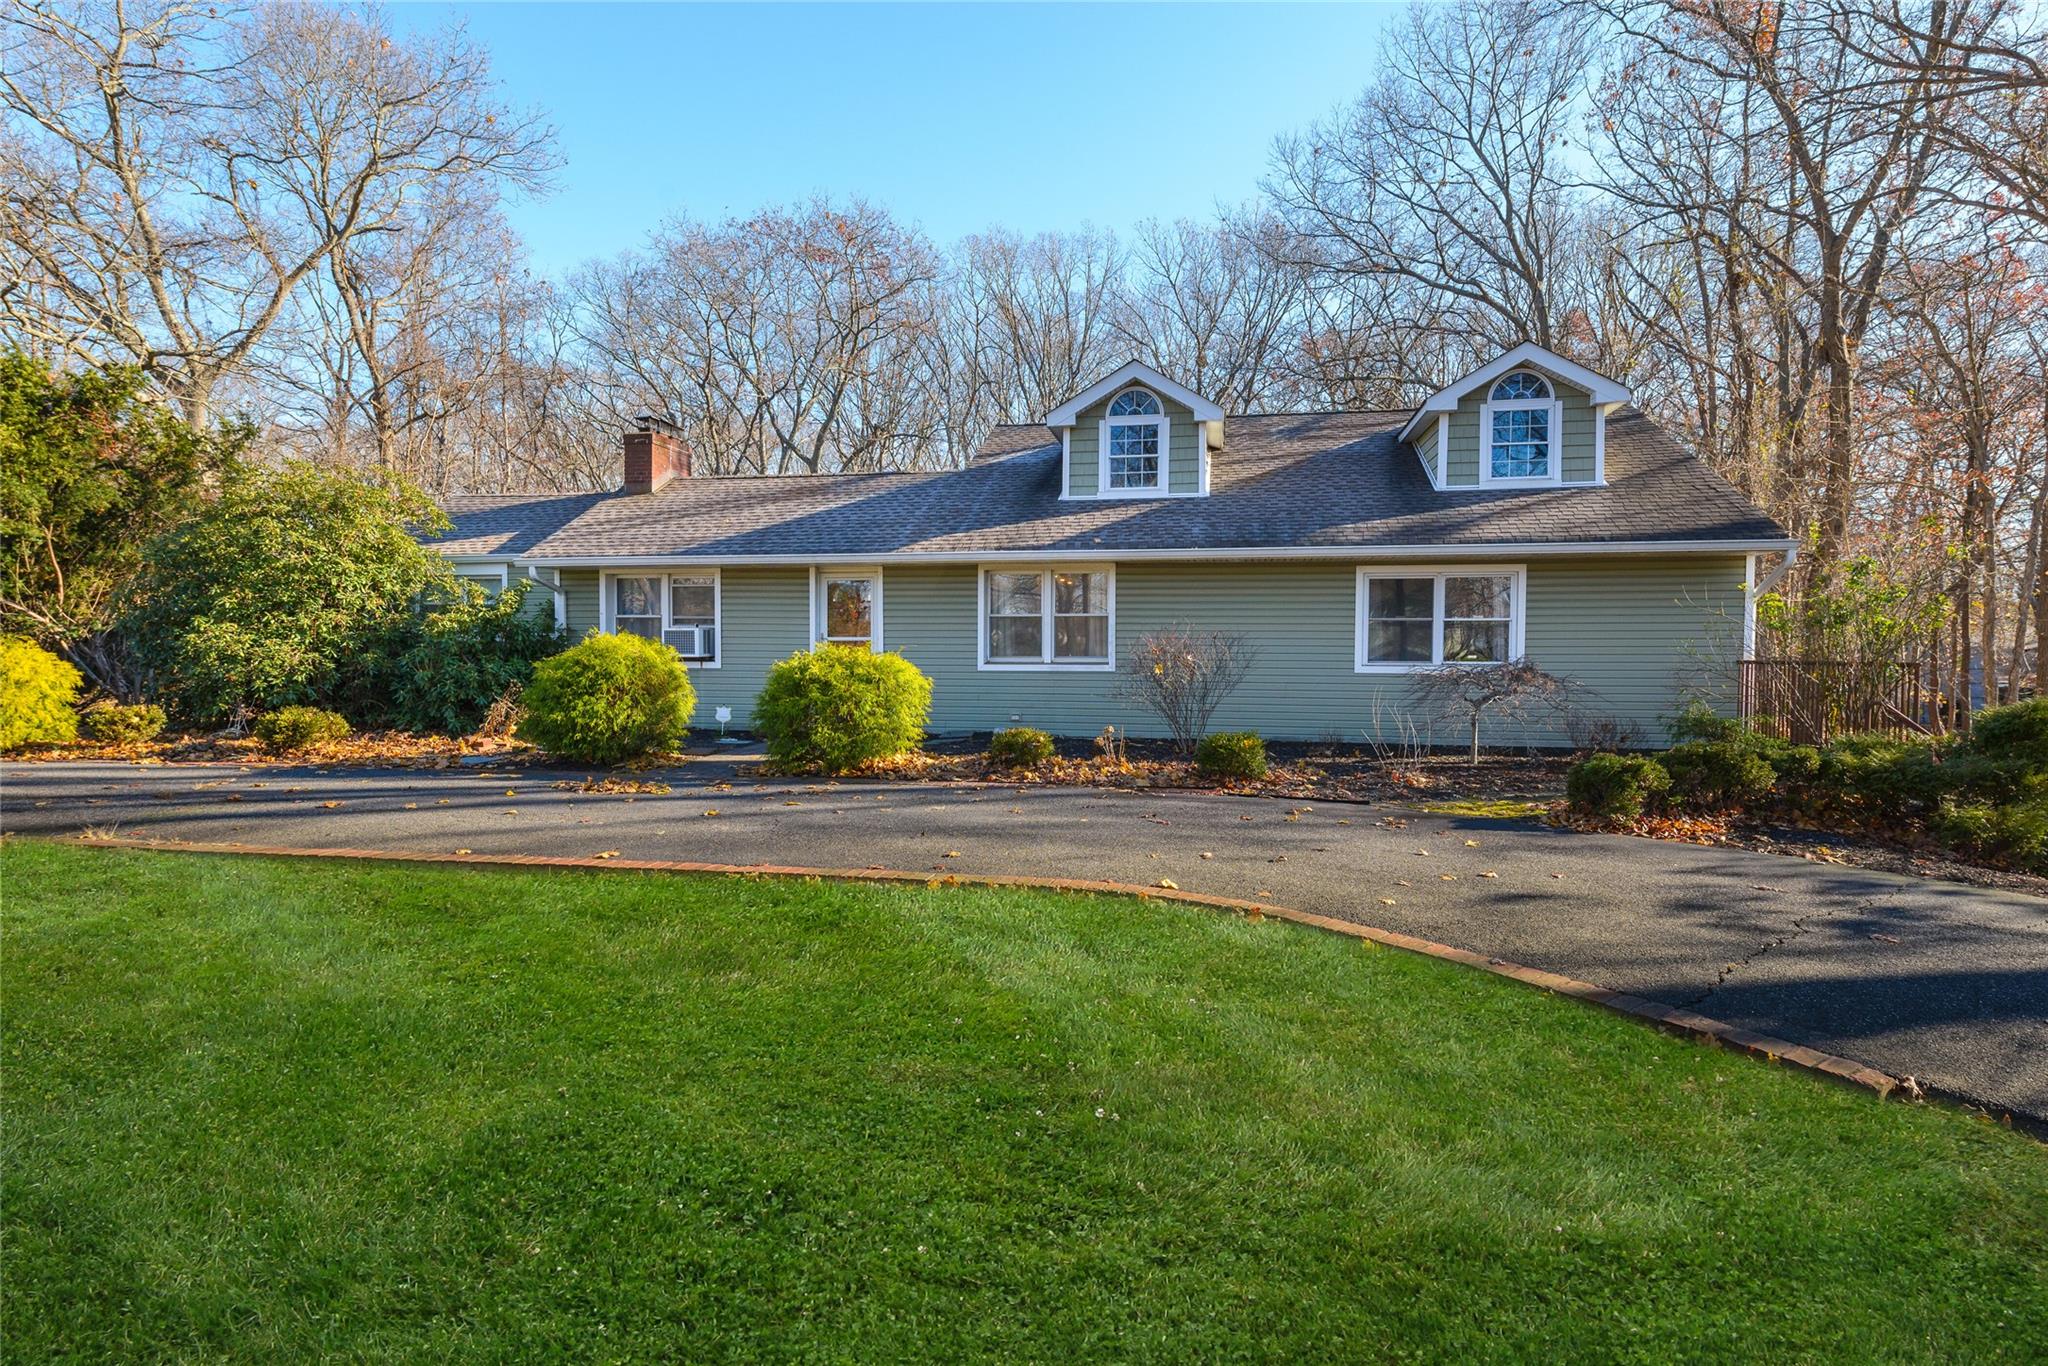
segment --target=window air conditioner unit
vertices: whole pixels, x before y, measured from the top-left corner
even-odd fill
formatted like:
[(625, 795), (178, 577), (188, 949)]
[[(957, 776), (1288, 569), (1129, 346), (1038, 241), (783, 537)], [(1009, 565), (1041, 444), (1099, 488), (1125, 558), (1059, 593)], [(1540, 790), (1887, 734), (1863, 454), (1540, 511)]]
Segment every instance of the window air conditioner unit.
[(685, 658), (694, 659), (708, 659), (714, 654), (715, 628), (708, 626), (690, 626), (668, 629), (663, 632), (663, 640)]

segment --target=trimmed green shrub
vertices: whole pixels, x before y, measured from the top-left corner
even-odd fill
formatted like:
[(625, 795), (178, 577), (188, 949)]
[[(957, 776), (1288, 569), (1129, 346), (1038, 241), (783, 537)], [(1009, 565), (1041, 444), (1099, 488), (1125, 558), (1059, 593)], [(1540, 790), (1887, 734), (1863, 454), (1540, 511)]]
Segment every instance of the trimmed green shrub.
[(1773, 767), (1752, 747), (1737, 740), (1695, 741), (1675, 746), (1659, 758), (1670, 779), (1670, 795), (1692, 807), (1715, 810), (1747, 807), (1770, 797), (1775, 779)]
[(1673, 743), (1736, 741), (1744, 737), (1744, 727), (1740, 721), (1718, 713), (1707, 702), (1696, 700), (1687, 705), (1668, 726)]
[(417, 640), (398, 658), (391, 719), (404, 730), (466, 736), (476, 731), (493, 702), (529, 682), (537, 662), (559, 652), (565, 644), (550, 615), (537, 617), (527, 606), (533, 584), (519, 581), (494, 598), (476, 584), (462, 584), (457, 601), (427, 617), (420, 625)]
[(2014, 765), (2033, 772), (2048, 771), (2048, 696), (1982, 711), (1973, 718), (1970, 732), (1962, 747), (1969, 752), (2002, 764)]
[(632, 634), (593, 635), (534, 666), (532, 679), (520, 699), (525, 711), (516, 735), (556, 756), (581, 762), (611, 764), (646, 755), (671, 751), (686, 733), (695, 702), (694, 689), (681, 657), (667, 645)]
[(1883, 735), (1862, 734), (1839, 737), (1822, 750), (1818, 787), (1828, 803), (1894, 819), (1912, 817), (1932, 807), (1949, 791), (1950, 778), (1938, 761), (1934, 741), (1926, 738), (1909, 740)]
[(92, 738), (106, 744), (121, 746), (143, 744), (157, 737), (165, 728), (166, 716), (162, 707), (152, 704), (125, 705), (111, 702), (101, 702), (88, 707), (82, 715), (83, 727)]
[(1269, 770), (1265, 742), (1256, 732), (1218, 732), (1204, 737), (1196, 747), (1196, 765), (1205, 776), (1229, 780), (1252, 780), (1264, 777)]
[(1575, 765), (1567, 774), (1567, 795), (1574, 810), (1604, 821), (1622, 822), (1635, 820), (1661, 799), (1672, 783), (1668, 772), (1656, 759), (1639, 755), (1597, 754)]
[(30, 744), (68, 742), (76, 738), (79, 718), (73, 708), (81, 680), (80, 672), (68, 662), (22, 637), (0, 637), (0, 752)]
[(769, 758), (782, 768), (843, 772), (911, 750), (921, 742), (931, 703), (931, 680), (900, 654), (874, 652), (864, 647), (825, 645), (795, 653), (772, 666), (754, 707), (754, 725), (766, 739)]
[(2004, 803), (1944, 801), (1929, 819), (1929, 831), (1942, 843), (1976, 855), (2001, 859), (2036, 873), (2048, 873), (2048, 798)]
[(1809, 788), (1819, 777), (1822, 763), (1821, 754), (1817, 747), (1761, 737), (1752, 737), (1748, 742), (1754, 751), (1772, 769), (1779, 792), (1789, 794)]
[(256, 738), (273, 750), (283, 753), (299, 752), (344, 738), (351, 732), (347, 720), (337, 713), (310, 706), (289, 706), (267, 713), (258, 719), (254, 728)]
[(991, 739), (988, 751), (988, 759), (996, 765), (1013, 768), (1030, 768), (1045, 762), (1055, 755), (1055, 746), (1052, 737), (1044, 731), (1028, 727), (1013, 727), (995, 733)]

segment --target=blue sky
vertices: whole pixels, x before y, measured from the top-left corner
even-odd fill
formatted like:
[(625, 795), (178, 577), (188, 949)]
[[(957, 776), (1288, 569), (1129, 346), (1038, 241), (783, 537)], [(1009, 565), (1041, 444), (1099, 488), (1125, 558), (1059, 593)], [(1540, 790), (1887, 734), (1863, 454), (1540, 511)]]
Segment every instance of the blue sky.
[(509, 99), (546, 109), (568, 162), (553, 197), (513, 208), (539, 268), (550, 273), (634, 246), (660, 219), (680, 211), (709, 220), (824, 193), (865, 196), (944, 243), (995, 224), (1026, 232), (1094, 225), (1122, 232), (1144, 217), (1195, 216), (1254, 197), (1276, 134), (1298, 128), (1356, 95), (1368, 81), (1378, 30), (1404, 13), (1398, 5), (727, 5), (723, 4), (410, 4), (393, 11), (397, 24), (431, 29), (457, 16), (488, 49)]

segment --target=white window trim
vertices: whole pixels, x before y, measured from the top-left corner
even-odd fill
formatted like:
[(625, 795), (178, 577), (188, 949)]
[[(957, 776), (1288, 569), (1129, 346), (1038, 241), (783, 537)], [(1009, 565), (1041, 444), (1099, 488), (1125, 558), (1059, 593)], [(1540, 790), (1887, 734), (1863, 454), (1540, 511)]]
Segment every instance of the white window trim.
[(610, 634), (615, 632), (615, 595), (612, 584), (618, 578), (656, 577), (662, 580), (660, 595), (663, 631), (674, 629), (672, 592), (669, 581), (675, 578), (696, 579), (709, 578), (712, 582), (714, 601), (714, 653), (709, 661), (684, 659), (686, 667), (692, 669), (716, 669), (722, 667), (722, 654), (725, 637), (722, 616), (722, 572), (717, 566), (664, 571), (657, 568), (609, 570), (601, 571), (599, 577), (600, 605), (599, 632)]
[(500, 592), (509, 587), (511, 574), (511, 564), (507, 562), (493, 562), (473, 560), (450, 559), (451, 567), (456, 576), (474, 582), (483, 582), (485, 576), (495, 573)]
[[(1554, 382), (1549, 377), (1537, 374), (1549, 393), (1548, 397), (1505, 400), (1495, 400), (1490, 397), (1492, 384), (1488, 388), (1489, 397), (1480, 406), (1479, 486), (1508, 487), (1547, 487), (1562, 484), (1563, 405)], [(1546, 444), (1546, 474), (1542, 476), (1497, 477), (1491, 472), (1495, 413), (1510, 411), (1543, 411), (1548, 414)]]
[[(1511, 577), (1511, 602), (1507, 661), (1450, 661), (1461, 667), (1484, 668), (1521, 659), (1525, 651), (1526, 601), (1526, 566), (1519, 564), (1463, 564), (1391, 565), (1371, 564), (1358, 566), (1355, 578), (1354, 636), (1354, 672), (1362, 674), (1402, 674), (1441, 667), (1444, 629), (1444, 580), (1450, 577), (1479, 576)], [(1433, 578), (1432, 658), (1430, 662), (1367, 662), (1369, 581), (1373, 578)]]
[[(1163, 398), (1146, 386), (1133, 384), (1120, 389), (1108, 399), (1111, 404), (1123, 394), (1135, 390), (1147, 394), (1160, 409), (1157, 415), (1110, 417), (1105, 405), (1104, 416), (1098, 425), (1098, 455), (1097, 496), (1104, 498), (1147, 498), (1167, 495), (1171, 487), (1170, 464), (1172, 421)], [(1130, 426), (1152, 424), (1158, 432), (1158, 480), (1155, 485), (1132, 488), (1112, 488), (1110, 482), (1110, 432), (1112, 425)]]
[[(1115, 564), (1108, 562), (1078, 563), (1055, 562), (1035, 563), (993, 562), (977, 564), (974, 585), (976, 597), (976, 638), (974, 648), (978, 671), (1019, 672), (1115, 672), (1117, 655)], [(1053, 573), (1103, 572), (1108, 576), (1107, 612), (1107, 659), (1097, 661), (1070, 661), (1053, 659)], [(1042, 651), (1040, 660), (990, 660), (988, 653), (988, 615), (987, 578), (990, 572), (1041, 574), (1040, 610)]]
[(822, 632), (824, 584), (830, 580), (848, 578), (871, 578), (874, 583), (874, 597), (871, 620), (871, 636), (868, 643), (871, 652), (879, 653), (884, 651), (884, 573), (880, 564), (812, 566), (810, 578), (811, 586), (810, 600), (811, 644), (813, 648), (827, 642)]

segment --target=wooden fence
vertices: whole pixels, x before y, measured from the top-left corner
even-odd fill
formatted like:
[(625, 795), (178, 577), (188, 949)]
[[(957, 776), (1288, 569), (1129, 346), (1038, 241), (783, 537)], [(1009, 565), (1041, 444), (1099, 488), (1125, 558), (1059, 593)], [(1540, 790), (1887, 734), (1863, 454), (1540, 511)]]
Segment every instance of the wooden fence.
[(1930, 716), (1921, 665), (1913, 661), (1860, 661), (1781, 659), (1746, 659), (1740, 663), (1740, 714), (1754, 731), (1798, 743), (1819, 745), (1846, 733), (1874, 733), (1903, 736), (1927, 733)]

